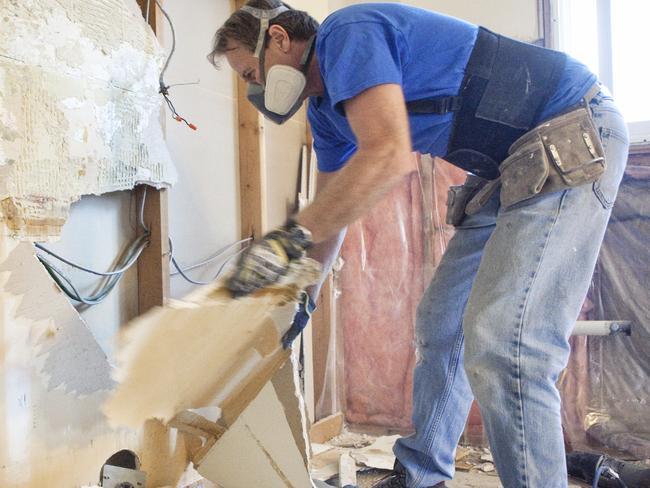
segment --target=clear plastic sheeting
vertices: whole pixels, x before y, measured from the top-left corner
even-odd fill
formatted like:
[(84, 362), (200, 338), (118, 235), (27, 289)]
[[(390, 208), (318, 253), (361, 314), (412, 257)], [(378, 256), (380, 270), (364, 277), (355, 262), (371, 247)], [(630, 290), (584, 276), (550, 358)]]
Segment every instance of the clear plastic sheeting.
[(443, 161), (423, 156), (418, 159), (418, 170), (410, 175), (366, 216), (349, 227), (347, 236), (341, 253), (343, 264), (336, 276), (337, 314), (343, 337), (343, 395), (347, 421), (356, 424), (376, 425), (398, 430), (411, 428), (412, 391), (412, 371), (415, 363), (414, 330), (416, 307), (453, 232), (452, 228), (445, 224), (447, 189), (450, 185), (461, 184), (465, 178), (464, 172)]
[[(580, 432), (584, 432), (591, 447), (602, 446), (624, 452), (638, 459), (650, 459), (650, 258), (648, 254), (650, 239), (650, 166), (637, 164), (632, 160), (623, 180), (602, 247), (587, 305), (584, 310), (590, 320), (630, 320), (632, 324), (632, 336), (591, 337), (575, 339), (571, 366), (561, 381), (563, 392), (572, 396), (574, 413), (582, 414), (565, 419), (568, 435), (573, 434), (573, 443), (581, 441)], [(577, 385), (579, 393), (568, 393)]]

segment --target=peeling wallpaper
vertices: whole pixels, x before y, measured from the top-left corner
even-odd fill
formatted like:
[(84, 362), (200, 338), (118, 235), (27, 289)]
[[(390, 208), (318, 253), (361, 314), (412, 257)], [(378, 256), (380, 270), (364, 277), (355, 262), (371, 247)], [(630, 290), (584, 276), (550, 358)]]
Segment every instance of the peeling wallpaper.
[(176, 174), (164, 141), (160, 122), (161, 98), (158, 92), (158, 77), (165, 57), (152, 31), (124, 2), (133, 0), (0, 0), (0, 218), (9, 234), (22, 239), (41, 240), (56, 238), (65, 222), (70, 204), (85, 194), (97, 194), (131, 188), (139, 182), (160, 187), (174, 183)]

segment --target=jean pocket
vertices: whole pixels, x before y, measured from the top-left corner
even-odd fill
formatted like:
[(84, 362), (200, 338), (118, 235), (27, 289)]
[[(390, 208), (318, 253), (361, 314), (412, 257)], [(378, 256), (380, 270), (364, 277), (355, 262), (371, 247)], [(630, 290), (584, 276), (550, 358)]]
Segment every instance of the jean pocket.
[[(616, 164), (610, 164), (610, 170), (605, 173), (601, 178), (594, 182), (592, 188), (596, 197), (604, 208), (608, 210), (612, 208), (618, 191), (618, 183), (620, 178), (616, 177)], [(618, 144), (626, 148), (629, 143), (627, 134), (614, 128), (601, 127), (599, 131), (602, 145), (605, 152), (608, 163), (616, 163), (613, 161), (609, 161), (610, 157), (620, 152), (610, 146)]]

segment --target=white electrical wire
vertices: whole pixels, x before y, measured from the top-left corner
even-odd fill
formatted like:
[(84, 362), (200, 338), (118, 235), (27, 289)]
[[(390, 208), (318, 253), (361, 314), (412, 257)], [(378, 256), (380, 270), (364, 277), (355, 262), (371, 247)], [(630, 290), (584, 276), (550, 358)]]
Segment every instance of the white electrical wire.
[(144, 221), (144, 215), (147, 187), (143, 188), (143, 196), (138, 213), (138, 221), (144, 232), (132, 242), (122, 254), (115, 266), (115, 269), (104, 272), (97, 271), (85, 266), (80, 265), (50, 250), (39, 243), (34, 243), (37, 249), (68, 265), (85, 272), (106, 278), (105, 282), (94, 295), (86, 297), (82, 296), (69, 277), (42, 254), (37, 253), (37, 257), (51, 276), (67, 296), (74, 300), (90, 306), (95, 305), (103, 301), (122, 278), (127, 270), (133, 266), (149, 243), (150, 233)]
[[(103, 301), (124, 276), (124, 273), (108, 276), (106, 281), (94, 295), (86, 297), (82, 296), (69, 278), (58, 268), (42, 255), (37, 254), (37, 257), (51, 276), (63, 291), (72, 299), (87, 305), (95, 305)], [(149, 243), (149, 236), (144, 234), (130, 244), (120, 260), (119, 266), (124, 267), (124, 261), (132, 261), (134, 256), (139, 256)]]
[(200, 263), (184, 268), (180, 266), (174, 256), (172, 239), (169, 239), (170, 255), (170, 259), (171, 265), (177, 270), (170, 275), (175, 276), (179, 275), (188, 282), (197, 285), (208, 285), (212, 283), (221, 276), (227, 264), (231, 262), (236, 257), (246, 250), (248, 246), (246, 246), (239, 250), (227, 256), (213, 277), (211, 281), (200, 281), (190, 278), (186, 273), (189, 271), (205, 265), (222, 256), (229, 249), (230, 249), (236, 245), (244, 244), (252, 240), (252, 238), (246, 238), (231, 244), (223, 248), (211, 257)]
[[(183, 272), (187, 272), (206, 265), (216, 260), (221, 257), (229, 250), (237, 245), (243, 244), (248, 242), (252, 240), (252, 238), (248, 238), (239, 240), (222, 248), (217, 251), (212, 255), (204, 260), (198, 263), (182, 268)], [(181, 274), (177, 271), (170, 274), (173, 276)]]
[[(107, 277), (123, 274), (125, 272), (135, 263), (141, 254), (142, 250), (131, 256), (122, 267), (109, 271), (103, 272), (97, 271), (85, 266), (80, 265), (52, 251), (39, 243), (34, 243), (36, 248), (48, 254), (58, 260), (72, 267), (88, 273), (100, 276)], [(148, 236), (149, 231), (144, 222), (144, 210), (146, 198), (146, 185), (145, 187), (139, 213), (139, 222), (144, 231), (144, 234)]]

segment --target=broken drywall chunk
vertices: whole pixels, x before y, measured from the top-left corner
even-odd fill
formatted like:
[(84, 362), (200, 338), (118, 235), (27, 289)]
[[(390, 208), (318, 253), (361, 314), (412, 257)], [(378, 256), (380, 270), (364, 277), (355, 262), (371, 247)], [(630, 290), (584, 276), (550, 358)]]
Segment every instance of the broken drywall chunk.
[(396, 435), (394, 436), (384, 436), (377, 439), (369, 446), (361, 449), (356, 449), (351, 452), (352, 457), (360, 464), (367, 466), (365, 467), (389, 470), (393, 469), (395, 461), (395, 456), (393, 452), (393, 447), (395, 443), (400, 436)]
[(136, 430), (110, 428), (100, 409), (114, 383), (110, 377), (111, 367), (105, 355), (82, 319), (66, 297), (54, 284), (44, 268), (35, 257), (35, 247), (31, 244), (14, 240), (0, 234), (0, 381), (3, 393), (0, 397), (0, 488), (73, 487), (91, 485), (97, 481), (100, 468), (110, 456), (122, 449), (133, 450), (142, 461), (152, 486), (175, 484), (188, 464), (188, 450), (184, 437), (160, 425), (148, 424)]
[(26, 239), (42, 240), (58, 236), (71, 204), (85, 194), (96, 194), (131, 188), (137, 183), (147, 183), (158, 187), (167, 186), (175, 181), (175, 172), (164, 142), (160, 120), (161, 100), (158, 79), (165, 56), (145, 21), (125, 5), (125, 0), (71, 0), (64, 2), (53, 0), (6, 0), (0, 3), (0, 218), (11, 235)]
[(200, 474), (224, 488), (248, 488), (253, 487), (276, 488), (304, 488), (312, 486), (307, 466), (287, 421), (287, 416), (272, 384), (267, 384), (256, 398), (238, 419), (203, 458), (198, 465), (197, 469)]
[(174, 301), (164, 308), (155, 308), (131, 322), (125, 330), (121, 341), (124, 345), (117, 356), (119, 367), (115, 376), (120, 384), (103, 409), (112, 423), (136, 427), (150, 417), (167, 421), (183, 410), (218, 405), (221, 409), (221, 422), (229, 427), (291, 354), (281, 347), (280, 338), (290, 326), (299, 292), (318, 278), (319, 267), (316, 262), (306, 259), (293, 265), (288, 275), (277, 286), (240, 299), (231, 298), (230, 292), (218, 284), (198, 290), (182, 300)]

